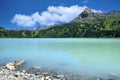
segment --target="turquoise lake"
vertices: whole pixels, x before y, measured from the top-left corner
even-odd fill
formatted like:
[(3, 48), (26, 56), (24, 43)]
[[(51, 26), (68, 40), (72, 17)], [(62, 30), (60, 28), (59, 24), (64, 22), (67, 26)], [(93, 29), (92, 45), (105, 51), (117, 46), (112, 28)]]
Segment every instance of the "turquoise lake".
[(59, 69), (72, 72), (80, 72), (90, 74), (113, 74), (120, 75), (120, 39), (104, 39), (86, 38), (81, 38), (75, 39), (71, 38), (67, 39), (67, 38), (60, 39), (54, 38), (56, 39), (51, 38), (47, 38), (43, 39), (35, 38), (29, 39), (31, 38), (23, 39), (25, 38), (19, 39), (10, 39), (5, 38), (7, 39), (0, 39), (0, 63), (1, 65), (16, 59), (24, 59), (26, 62), (26, 67), (29, 67), (40, 66), (52, 69)]

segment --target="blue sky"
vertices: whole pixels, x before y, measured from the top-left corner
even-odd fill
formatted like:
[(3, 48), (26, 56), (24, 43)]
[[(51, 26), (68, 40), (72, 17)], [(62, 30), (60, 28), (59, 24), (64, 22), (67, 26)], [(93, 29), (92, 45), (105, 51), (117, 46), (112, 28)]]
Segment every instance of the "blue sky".
[(92, 11), (96, 12), (100, 12), (100, 11), (104, 12), (108, 12), (112, 10), (120, 10), (120, 0), (0, 0), (0, 26), (5, 27), (7, 29), (30, 29), (38, 27), (39, 25), (42, 26), (46, 26), (55, 24), (60, 23), (66, 23), (70, 21), (80, 14), (82, 12), (84, 8), (88, 7), (93, 10)]

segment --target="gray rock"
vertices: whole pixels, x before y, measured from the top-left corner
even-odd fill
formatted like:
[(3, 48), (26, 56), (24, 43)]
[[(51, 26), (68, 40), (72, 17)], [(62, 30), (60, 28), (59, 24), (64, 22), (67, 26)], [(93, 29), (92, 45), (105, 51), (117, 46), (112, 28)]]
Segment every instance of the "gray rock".
[(14, 70), (18, 67), (22, 65), (24, 62), (24, 60), (16, 60), (15, 62), (7, 63), (5, 66), (6, 68), (10, 70)]
[(106, 80), (115, 80), (113, 78), (109, 78)]

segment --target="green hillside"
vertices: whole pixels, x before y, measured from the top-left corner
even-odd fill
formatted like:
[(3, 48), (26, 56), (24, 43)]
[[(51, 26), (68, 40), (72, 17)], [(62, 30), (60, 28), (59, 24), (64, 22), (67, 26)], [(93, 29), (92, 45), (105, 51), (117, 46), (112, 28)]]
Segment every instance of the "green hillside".
[(115, 38), (120, 37), (120, 11), (112, 11), (108, 13), (96, 13), (91, 11), (90, 9), (86, 8), (81, 14), (69, 23), (61, 25), (56, 25), (48, 28), (48, 26), (46, 29), (34, 30), (35, 31), (25, 30), (16, 31), (14, 30), (5, 30), (4, 28), (0, 27), (0, 37), (3, 38), (78, 38), (85, 37), (100, 38), (98, 37), (105, 38)]

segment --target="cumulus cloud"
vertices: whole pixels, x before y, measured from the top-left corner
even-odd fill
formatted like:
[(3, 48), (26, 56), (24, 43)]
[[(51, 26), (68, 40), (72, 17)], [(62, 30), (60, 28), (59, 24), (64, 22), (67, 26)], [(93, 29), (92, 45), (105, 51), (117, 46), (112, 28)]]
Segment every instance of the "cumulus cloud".
[[(53, 24), (63, 23), (67, 23), (71, 21), (72, 20), (82, 12), (86, 7), (87, 6), (82, 6), (74, 5), (69, 7), (59, 6), (57, 7), (53, 6), (49, 6), (47, 10), (40, 13), (38, 12), (36, 12), (31, 15), (17, 14), (13, 17), (12, 22), (13, 23), (17, 24), (19, 26), (28, 27), (32, 27), (36, 25), (37, 24), (44, 26), (55, 25)], [(93, 9), (92, 9), (92, 11), (97, 12), (101, 12)]]
[(36, 23), (31, 16), (26, 15), (16, 14), (12, 20), (12, 22), (17, 24), (19, 26), (25, 26), (30, 27), (35, 25)]

